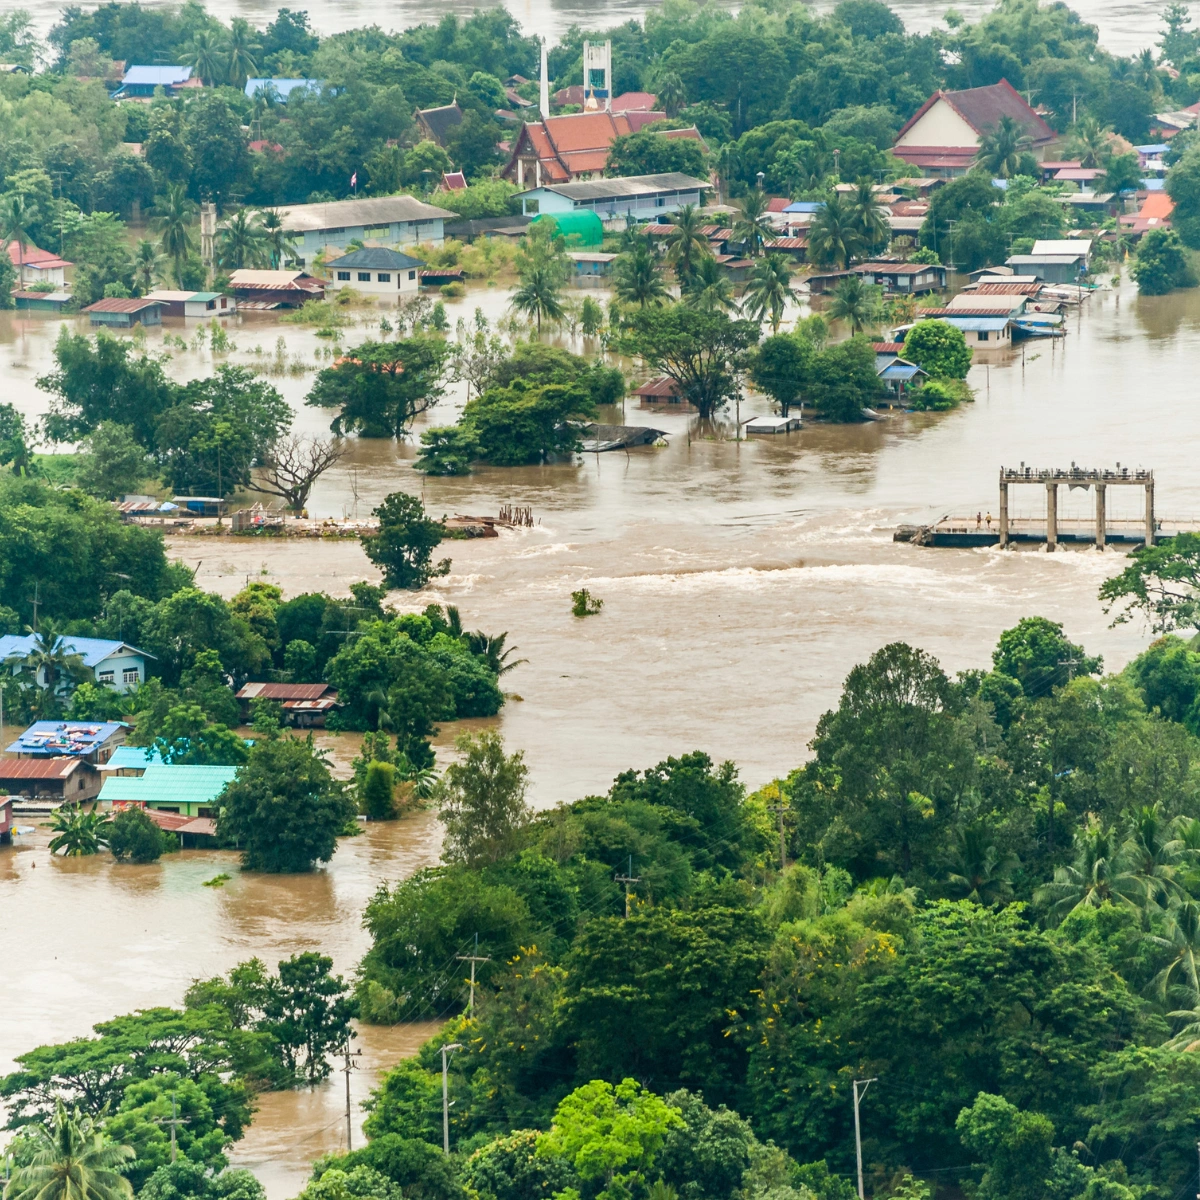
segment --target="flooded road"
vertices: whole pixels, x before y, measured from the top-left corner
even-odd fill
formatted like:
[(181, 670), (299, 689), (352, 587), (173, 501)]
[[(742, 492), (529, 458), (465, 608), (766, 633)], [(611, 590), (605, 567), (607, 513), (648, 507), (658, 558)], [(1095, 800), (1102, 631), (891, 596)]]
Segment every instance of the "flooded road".
[[(506, 690), (518, 693), (494, 722), (531, 765), (533, 800), (541, 807), (605, 789), (617, 772), (695, 748), (736, 761), (751, 787), (799, 764), (820, 712), (834, 703), (847, 669), (890, 640), (903, 639), (931, 650), (950, 671), (985, 663), (999, 631), (1034, 612), (1065, 622), (1068, 633), (1116, 669), (1150, 640), (1139, 628), (1111, 629), (1095, 598), (1100, 581), (1121, 567), (1120, 551), (1014, 552), (921, 549), (891, 542), (894, 525), (994, 507), (1000, 464), (1147, 466), (1155, 469), (1159, 510), (1170, 517), (1200, 516), (1194, 465), (1200, 422), (1191, 387), (1200, 371), (1200, 290), (1145, 300), (1128, 288), (1101, 292), (1077, 315), (1063, 344), (1039, 343), (972, 369), (978, 400), (954, 413), (903, 416), (858, 427), (810, 427), (784, 438), (734, 442), (731, 422), (704, 439), (683, 417), (626, 411), (626, 420), (664, 429), (670, 445), (537, 468), (482, 471), (461, 479), (424, 479), (412, 471), (413, 445), (360, 441), (312, 494), (313, 514), (363, 513), (396, 488), (422, 493), (434, 513), (496, 513), (503, 502), (532, 506), (536, 525), (495, 539), (447, 543), (454, 570), (426, 593), (393, 597), (404, 608), (439, 602), (459, 604), (468, 628), (507, 632), (528, 663), (504, 678)], [(299, 878), (241, 876), (229, 855), (188, 852), (149, 867), (122, 867), (107, 857), (52, 863), (40, 831), (16, 849), (0, 849), (0, 909), (5, 915), (7, 970), (0, 972), (0, 1069), (33, 1045), (86, 1033), (93, 1022), (140, 1006), (178, 1003), (188, 983), (256, 954), (271, 963), (300, 949), (322, 949), (348, 974), (366, 946), (360, 911), (379, 881), (398, 879), (437, 857), (437, 822), (424, 814), (344, 841), (329, 868)], [(198, 567), (199, 583), (229, 596), (263, 571), (290, 594), (315, 588), (341, 592), (355, 579), (376, 577), (356, 543), (177, 538), (170, 549)], [(259, 1171), (276, 1200), (298, 1192), (312, 1156), (344, 1139), (344, 1083), (337, 1077), (321, 1090), (268, 1096), (234, 1159)], [(59, 322), (0, 315), (0, 370), (11, 398), (32, 415), (46, 407), (33, 379), (47, 369)], [(355, 1098), (364, 1096), (377, 1067), (414, 1048), (426, 1030), (363, 1030), (364, 1070), (354, 1077)], [(311, 358), (318, 339), (301, 327), (236, 327), (237, 361), (282, 335), (295, 358)], [(298, 426), (319, 431), (329, 415), (300, 407), (312, 375), (273, 379), (298, 410)], [(570, 592), (582, 585), (605, 600), (603, 613), (585, 621), (570, 616)], [(505, 300), (499, 289), (478, 289), (451, 310), (451, 319), (481, 303), (498, 316)], [(182, 378), (211, 368), (207, 352), (186, 351), (170, 367)], [(1087, 517), (1092, 494), (1063, 492), (1061, 517)], [(1139, 497), (1109, 494), (1113, 518), (1136, 515)], [(1033, 489), (1015, 498), (1014, 517), (1041, 510)], [(429, 417), (447, 424), (463, 398), (459, 390)], [(223, 869), (234, 877), (221, 889), (200, 886)], [(354, 749), (329, 740), (343, 769)], [(742, 418), (766, 409), (747, 401)]]

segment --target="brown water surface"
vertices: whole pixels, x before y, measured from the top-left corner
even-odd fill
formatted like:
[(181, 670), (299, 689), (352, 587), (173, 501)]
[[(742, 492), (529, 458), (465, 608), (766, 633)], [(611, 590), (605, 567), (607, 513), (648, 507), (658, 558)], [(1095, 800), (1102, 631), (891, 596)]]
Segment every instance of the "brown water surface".
[[(810, 426), (788, 437), (735, 442), (729, 423), (707, 433), (681, 416), (626, 415), (667, 431), (669, 446), (518, 470), (485, 469), (462, 479), (423, 479), (412, 470), (412, 444), (360, 441), (312, 495), (313, 513), (363, 513), (397, 487), (423, 494), (433, 512), (496, 513), (503, 502), (532, 506), (536, 525), (489, 540), (447, 543), (453, 571), (424, 594), (392, 597), (409, 608), (435, 601), (459, 605), (468, 628), (507, 632), (527, 662), (504, 679), (514, 696), (495, 723), (530, 763), (533, 800), (541, 807), (605, 789), (616, 773), (695, 748), (737, 762), (748, 785), (758, 785), (801, 762), (819, 714), (834, 702), (848, 668), (891, 639), (929, 648), (952, 671), (986, 663), (999, 632), (1025, 614), (1046, 614), (1117, 669), (1149, 641), (1142, 628), (1109, 629), (1095, 590), (1123, 562), (1119, 551), (1014, 552), (922, 549), (891, 542), (894, 525), (994, 507), (999, 465), (1144, 465), (1155, 469), (1162, 514), (1200, 516), (1195, 474), (1200, 418), (1193, 391), (1200, 369), (1200, 290), (1143, 300), (1129, 287), (1101, 292), (1075, 315), (1064, 343), (1036, 342), (971, 370), (978, 401), (950, 414), (912, 415), (855, 427)], [(143, 868), (116, 865), (107, 857), (53, 862), (41, 831), (0, 852), (0, 902), (7, 938), (0, 982), (0, 1070), (32, 1045), (85, 1033), (94, 1022), (143, 1005), (178, 1003), (188, 983), (257, 953), (270, 963), (299, 949), (323, 949), (348, 973), (366, 946), (361, 909), (379, 881), (400, 878), (437, 856), (437, 822), (425, 814), (345, 840), (330, 865), (305, 877), (242, 876), (231, 855), (187, 852)], [(290, 593), (318, 588), (342, 593), (354, 579), (377, 577), (355, 542), (178, 539), (171, 550), (197, 566), (199, 582), (228, 596), (263, 571)], [(313, 1152), (337, 1145), (341, 1079), (316, 1092), (267, 1097), (237, 1159), (263, 1171), (275, 1200), (294, 1194)], [(45, 409), (32, 379), (46, 368), (59, 323), (0, 316), (0, 372), (26, 412)], [(425, 1031), (362, 1031), (366, 1067), (353, 1084), (360, 1096), (376, 1065), (410, 1049)], [(291, 353), (311, 357), (316, 341), (307, 330), (266, 324), (236, 328), (243, 350), (283, 335)], [(304, 428), (321, 429), (327, 416), (299, 406), (312, 375), (280, 381)], [(570, 615), (570, 592), (583, 585), (605, 600), (602, 614), (582, 621)], [(504, 294), (480, 288), (452, 311), (452, 318), (482, 302), (496, 314)], [(1086, 517), (1092, 494), (1063, 491), (1062, 516)], [(189, 350), (171, 368), (182, 377), (211, 368), (211, 359)], [(1045, 495), (1032, 490), (1014, 499), (1014, 515), (1040, 513)], [(1136, 515), (1140, 497), (1109, 492), (1114, 517)], [(446, 424), (464, 398), (459, 390), (429, 420)], [(344, 771), (354, 742), (326, 738)], [(233, 877), (221, 889), (200, 886), (222, 869)], [(442, 761), (453, 726), (439, 738)], [(742, 416), (764, 409), (747, 400)]]

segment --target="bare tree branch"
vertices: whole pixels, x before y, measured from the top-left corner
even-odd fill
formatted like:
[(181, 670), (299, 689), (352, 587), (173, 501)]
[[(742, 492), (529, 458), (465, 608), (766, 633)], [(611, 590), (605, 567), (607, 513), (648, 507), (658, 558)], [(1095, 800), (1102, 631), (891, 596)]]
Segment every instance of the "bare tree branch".
[(259, 471), (249, 485), (251, 490), (282, 498), (291, 512), (298, 513), (304, 509), (313, 486), (322, 473), (339, 460), (345, 453), (345, 443), (339, 440), (306, 438), (290, 435), (276, 441), (267, 454)]

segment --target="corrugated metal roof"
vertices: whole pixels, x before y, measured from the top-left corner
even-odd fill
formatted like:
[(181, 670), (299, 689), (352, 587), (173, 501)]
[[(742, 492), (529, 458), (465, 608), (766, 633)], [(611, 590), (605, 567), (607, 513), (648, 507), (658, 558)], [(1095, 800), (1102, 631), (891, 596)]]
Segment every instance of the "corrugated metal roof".
[(633, 394), (644, 397), (655, 397), (660, 396), (671, 397), (680, 395), (679, 386), (676, 381), (668, 377), (660, 377), (643, 384), (636, 389)]
[(117, 748), (106, 763), (101, 765), (101, 770), (108, 772), (124, 769), (139, 769), (144, 770), (151, 765), (161, 763), (161, 758), (157, 749), (153, 747), (130, 746), (126, 745)]
[(139, 777), (110, 776), (105, 782), (98, 798), (102, 801), (134, 803), (208, 804), (215, 801), (237, 774), (237, 767), (202, 765), (172, 765), (153, 763), (147, 766), (145, 774)]
[(349, 268), (367, 268), (379, 270), (397, 270), (423, 267), (424, 263), (414, 257), (394, 250), (381, 247), (371, 247), (353, 251), (326, 263), (326, 270)]
[[(79, 655), (88, 668), (94, 668), (105, 659), (119, 652), (124, 651), (152, 660), (153, 656), (124, 642), (80, 637), (66, 637), (59, 644), (66, 653)], [(13, 656), (26, 656), (33, 650), (36, 639), (34, 635), (19, 636), (15, 635), (4, 635), (0, 640), (0, 660)]]
[(299, 232), (374, 226), (396, 222), (403, 223), (441, 219), (453, 219), (457, 214), (406, 195), (399, 195), (299, 205), (280, 210), (284, 229), (289, 232)]
[(134, 313), (139, 312), (146, 308), (159, 306), (159, 302), (148, 298), (121, 298), (111, 297), (102, 299), (84, 308), (82, 312), (101, 312)]
[(90, 753), (113, 737), (122, 733), (126, 726), (119, 722), (58, 721), (45, 720), (33, 723), (6, 749), (9, 753), (32, 754), (47, 757), (67, 755), (84, 755)]
[(79, 758), (50, 758), (0, 759), (0, 781), (23, 779), (60, 779), (69, 777), (76, 769), (84, 765)]
[(122, 80), (123, 84), (169, 86), (182, 83), (191, 78), (193, 70), (191, 66), (177, 65), (165, 66), (135, 65), (128, 68)]
[(296, 290), (312, 292), (323, 291), (324, 287), (323, 282), (301, 271), (240, 269), (230, 275), (231, 286), (249, 288), (256, 290)]
[(261, 682), (252, 682), (245, 684), (237, 694), (237, 699), (263, 698), (277, 700), (315, 700), (331, 692), (330, 685), (323, 683), (308, 684)]
[(611, 199), (615, 200), (682, 191), (697, 191), (711, 188), (711, 184), (680, 172), (669, 172), (660, 174), (602, 179), (580, 182), (546, 184), (540, 189), (529, 189), (528, 194), (540, 190), (550, 191), (576, 201)]

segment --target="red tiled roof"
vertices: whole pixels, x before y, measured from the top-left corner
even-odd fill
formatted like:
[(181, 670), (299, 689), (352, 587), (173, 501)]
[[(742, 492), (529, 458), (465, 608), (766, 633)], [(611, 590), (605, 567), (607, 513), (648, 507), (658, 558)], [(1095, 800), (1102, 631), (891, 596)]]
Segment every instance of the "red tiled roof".
[(135, 313), (149, 307), (158, 307), (160, 302), (143, 298), (117, 298), (113, 297), (100, 300), (84, 308), (82, 312), (102, 312)]
[(1042, 171), (1076, 168), (1083, 166), (1081, 160), (1045, 160), (1040, 163)]
[(895, 146), (891, 153), (912, 165), (927, 169), (967, 169), (973, 164), (978, 152), (978, 146), (962, 147), (929, 147)]
[(52, 757), (54, 758), (43, 758), (0, 759), (0, 780), (27, 779), (62, 779), (67, 777), (81, 765), (82, 760), (77, 758)]
[(612, 99), (611, 109), (615, 112), (646, 111), (655, 109), (657, 102), (656, 94), (645, 92), (626, 92)]
[(876, 354), (886, 354), (899, 355), (903, 348), (904, 342), (879, 342), (877, 343), (872, 343), (872, 347)]
[(462, 190), (468, 187), (464, 172), (459, 171), (455, 172), (444, 172), (442, 183), (443, 190), (452, 191)]
[[(1053, 131), (1005, 78), (996, 84), (957, 91), (936, 91), (902, 128), (897, 137), (903, 137), (938, 100), (944, 100), (980, 135), (998, 124), (1002, 117), (1009, 116), (1018, 122), (1035, 144), (1050, 141), (1055, 136)], [(898, 146), (896, 153), (902, 153), (906, 148)]]
[(27, 244), (22, 254), (19, 244), (14, 240), (9, 242), (7, 248), (8, 256), (14, 266), (20, 265), (41, 269), (49, 269), (74, 266), (74, 264), (51, 252)]
[(772, 212), (778, 212), (782, 213), (790, 204), (791, 200), (786, 197), (772, 197), (768, 199), (767, 211)]

